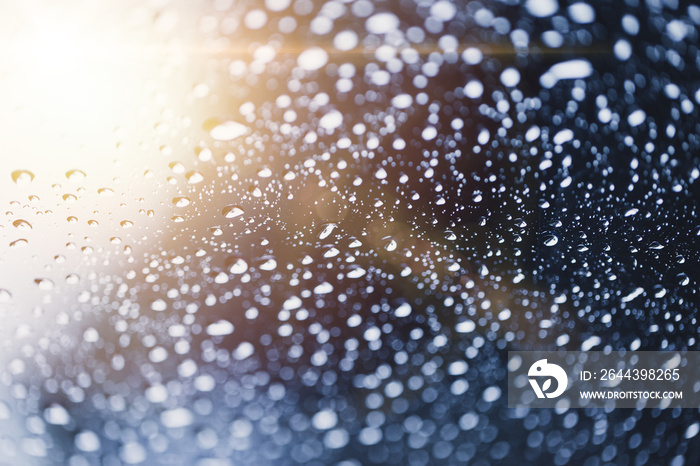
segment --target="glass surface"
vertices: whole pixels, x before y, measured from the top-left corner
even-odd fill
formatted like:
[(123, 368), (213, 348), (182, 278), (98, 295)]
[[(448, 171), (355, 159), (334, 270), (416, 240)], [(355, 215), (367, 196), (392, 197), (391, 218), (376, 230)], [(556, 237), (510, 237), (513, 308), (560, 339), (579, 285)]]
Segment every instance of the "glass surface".
[(697, 350), (700, 136), (699, 6), (675, 0), (578, 1), (536, 0), (329, 0), (117, 0), (21, 1), (0, 4), (0, 465), (312, 465), (667, 464), (700, 465), (699, 409), (512, 409), (507, 407), (507, 352), (540, 350)]

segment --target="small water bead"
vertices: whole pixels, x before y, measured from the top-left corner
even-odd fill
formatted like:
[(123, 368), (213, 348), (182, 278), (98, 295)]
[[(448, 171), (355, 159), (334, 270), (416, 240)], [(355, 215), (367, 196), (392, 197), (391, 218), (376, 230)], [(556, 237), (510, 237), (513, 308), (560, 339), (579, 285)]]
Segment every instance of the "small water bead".
[(395, 316), (401, 318), (402, 318), (406, 317), (410, 315), (412, 311), (412, 306), (408, 303), (406, 302), (397, 307), (395, 311)]
[(97, 191), (100, 196), (110, 196), (114, 195), (114, 191), (110, 188), (101, 188)]
[(275, 270), (276, 266), (277, 268), (277, 262), (273, 259), (271, 258), (266, 260), (259, 265), (260, 270), (270, 271)]
[(10, 243), (9, 246), (12, 248), (18, 248), (26, 246), (28, 243), (29, 242), (25, 239), (19, 239)]
[(346, 277), (354, 279), (359, 278), (367, 274), (366, 270), (361, 267), (357, 266), (352, 266), (352, 268), (347, 272)]
[(27, 185), (31, 183), (35, 176), (33, 173), (27, 170), (16, 170), (11, 173), (12, 180), (18, 185), (22, 186)]
[(595, 19), (595, 10), (591, 6), (586, 3), (582, 2), (577, 2), (570, 5), (567, 10), (569, 15), (574, 22), (581, 24), (587, 24), (592, 23)]
[(220, 141), (230, 141), (245, 135), (249, 133), (249, 128), (239, 123), (232, 121), (227, 121), (213, 127), (210, 131), (210, 134), (213, 139)]
[(544, 245), (550, 247), (554, 246), (559, 242), (559, 238), (557, 234), (554, 232), (548, 232), (543, 235), (543, 241)]
[(556, 0), (527, 0), (524, 5), (529, 14), (535, 17), (542, 18), (550, 16), (557, 12), (559, 8), (559, 6)]
[(172, 162), (168, 165), (172, 171), (177, 174), (181, 174), (185, 172), (185, 168), (183, 164), (179, 162)]
[(54, 282), (49, 279), (45, 278), (38, 278), (34, 280), (35, 283), (39, 288), (40, 289), (44, 291), (49, 291), (53, 289), (54, 287)]
[(101, 446), (101, 442), (99, 436), (93, 432), (88, 430), (83, 430), (76, 435), (74, 442), (77, 449), (86, 452), (95, 452), (100, 450)]
[(334, 223), (330, 223), (325, 225), (323, 229), (319, 234), (318, 238), (322, 240), (327, 238), (333, 231), (337, 226), (338, 225)]
[(175, 206), (180, 208), (188, 206), (191, 204), (191, 200), (189, 198), (180, 196), (181, 197), (177, 197), (173, 198), (172, 202)]
[(328, 53), (323, 49), (319, 47), (310, 47), (302, 52), (298, 57), (297, 62), (300, 68), (307, 71), (315, 71), (325, 66), (328, 61)]
[(257, 176), (258, 176), (262, 178), (268, 178), (272, 176), (272, 171), (267, 167), (263, 167), (257, 172)]
[(132, 221), (126, 220), (124, 220), (120, 222), (120, 226), (125, 229), (133, 227), (134, 223)]
[(65, 175), (68, 180), (72, 182), (78, 182), (83, 181), (86, 177), (86, 173), (81, 170), (76, 169), (72, 170), (69, 170)]
[(226, 206), (222, 211), (222, 214), (227, 218), (234, 218), (240, 216), (244, 214), (244, 211), (240, 206), (236, 205), (228, 205), (230, 206)]
[(150, 306), (152, 310), (159, 312), (165, 311), (167, 308), (167, 303), (162, 299), (158, 299), (154, 301), (153, 301)]
[(129, 464), (138, 464), (143, 462), (147, 459), (148, 455), (147, 451), (140, 443), (136, 442), (126, 442), (119, 450), (119, 456), (124, 463)]
[(16, 228), (20, 230), (30, 230), (32, 229), (32, 225), (27, 221), (22, 219), (18, 219), (18, 220), (13, 221), (12, 225)]
[(211, 324), (207, 328), (207, 333), (211, 336), (223, 336), (232, 334), (234, 331), (234, 325), (230, 322), (223, 319)]
[(204, 147), (202, 148), (200, 147), (195, 150), (195, 152), (199, 161), (204, 162), (208, 162), (212, 160), (213, 158), (213, 154), (210, 148)]
[(241, 274), (245, 273), (248, 269), (248, 265), (244, 259), (238, 258), (234, 258), (226, 261), (229, 268), (229, 272), (233, 274)]
[(394, 13), (388, 12), (379, 12), (368, 18), (365, 23), (365, 27), (371, 34), (388, 34), (398, 29), (400, 24), (400, 20)]
[(196, 171), (188, 171), (185, 176), (189, 184), (196, 184), (202, 182), (204, 179), (203, 175), (200, 172)]

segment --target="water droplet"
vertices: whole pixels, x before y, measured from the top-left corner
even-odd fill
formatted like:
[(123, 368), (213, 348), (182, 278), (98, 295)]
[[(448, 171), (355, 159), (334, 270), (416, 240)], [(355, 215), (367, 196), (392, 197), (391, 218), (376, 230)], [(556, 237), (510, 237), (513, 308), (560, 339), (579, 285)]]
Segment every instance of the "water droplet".
[(214, 282), (218, 284), (223, 284), (228, 283), (229, 279), (229, 277), (225, 272), (221, 272), (214, 277)]
[(667, 290), (661, 285), (655, 285), (653, 288), (654, 295), (656, 298), (660, 298), (664, 297), (667, 293)]
[(32, 225), (27, 221), (22, 219), (17, 219), (19, 220), (16, 220), (12, 223), (14, 227), (19, 229), (22, 230), (30, 230), (32, 229)]
[(206, 147), (203, 148), (199, 147), (195, 149), (195, 152), (199, 161), (204, 162), (208, 162), (212, 160), (213, 156), (212, 150)]
[(227, 260), (227, 264), (230, 273), (235, 274), (241, 274), (245, 273), (248, 269), (248, 264), (243, 259), (239, 258), (230, 258)]
[(194, 417), (191, 411), (185, 408), (180, 407), (162, 412), (160, 418), (163, 425), (167, 428), (180, 428), (188, 426), (194, 421)]
[(258, 171), (257, 174), (259, 177), (264, 178), (268, 178), (272, 176), (272, 172), (268, 167), (264, 167)]
[(469, 333), (475, 330), (477, 328), (476, 327), (475, 323), (471, 320), (466, 320), (456, 324), (455, 329), (458, 333)]
[(314, 293), (317, 294), (327, 294), (333, 291), (333, 287), (330, 283), (326, 282), (324, 282), (314, 288)]
[(556, 245), (559, 241), (558, 235), (554, 232), (548, 232), (544, 234), (543, 238), (543, 242), (546, 246), (551, 247)]
[(28, 243), (29, 242), (25, 239), (19, 239), (10, 243), (9, 246), (12, 248), (18, 248), (26, 246)]
[(115, 193), (114, 192), (112, 189), (108, 188), (101, 188), (99, 189), (98, 190), (98, 194), (101, 196), (111, 196)]
[(67, 171), (65, 175), (68, 180), (72, 182), (79, 182), (85, 179), (86, 178), (86, 174), (82, 170), (78, 170), (77, 169), (73, 170)]
[(77, 197), (75, 195), (71, 194), (66, 194), (62, 196), (63, 200), (67, 202), (68, 203), (73, 203), (77, 201)]
[(210, 134), (213, 139), (220, 141), (230, 141), (245, 135), (249, 133), (249, 128), (239, 123), (232, 121), (227, 121), (216, 125), (210, 129)]
[(53, 281), (50, 280), (46, 278), (39, 278), (34, 280), (35, 284), (37, 284), (40, 289), (44, 291), (49, 291), (53, 289), (54, 285)]
[(68, 425), (71, 419), (71, 418), (67, 410), (62, 406), (56, 403), (54, 403), (48, 407), (44, 411), (44, 418), (48, 424), (55, 425)]
[(629, 293), (625, 296), (621, 298), (621, 301), (625, 303), (633, 301), (636, 298), (641, 295), (645, 292), (644, 288), (640, 287), (637, 287), (637, 288)]
[(101, 444), (99, 436), (93, 432), (88, 430), (84, 430), (77, 434), (74, 441), (76, 448), (79, 450), (87, 452), (93, 452), (97, 451), (101, 448)]
[(151, 303), (151, 309), (158, 312), (165, 311), (167, 308), (167, 303), (162, 299), (157, 299)]
[(204, 179), (203, 175), (200, 172), (196, 171), (189, 171), (191, 172), (187, 172), (185, 176), (189, 184), (196, 184), (202, 182)]
[(277, 263), (274, 259), (270, 258), (266, 260), (258, 267), (262, 270), (269, 271), (273, 270), (277, 267)]
[(223, 336), (232, 334), (234, 331), (234, 325), (230, 322), (223, 319), (211, 324), (207, 328), (207, 333), (211, 336)]
[(406, 317), (410, 315), (412, 311), (412, 306), (408, 303), (403, 303), (395, 309), (395, 316), (401, 318)]
[(127, 464), (136, 464), (141, 463), (145, 461), (148, 455), (146, 449), (139, 443), (131, 441), (126, 443), (120, 448), (119, 453), (120, 458)]
[(4, 289), (0, 289), (0, 303), (6, 303), (10, 301), (12, 299), (12, 295), (8, 290)]
[(303, 51), (298, 57), (297, 62), (300, 67), (301, 68), (308, 71), (312, 71), (317, 70), (325, 66), (328, 61), (328, 53), (322, 48), (313, 46)]
[(226, 206), (222, 211), (222, 214), (227, 218), (234, 218), (239, 216), (243, 214), (244, 210), (240, 207), (236, 205), (228, 205), (230, 206)]
[(330, 223), (326, 224), (321, 232), (318, 237), (321, 240), (326, 239), (333, 231), (337, 226), (337, 224), (333, 223)]
[(324, 258), (330, 258), (335, 257), (340, 254), (340, 252), (337, 248), (333, 247), (332, 247), (326, 251), (323, 255)]
[(172, 171), (177, 174), (181, 174), (185, 172), (185, 168), (183, 164), (179, 162), (172, 162), (168, 165)]
[(354, 279), (359, 278), (365, 275), (366, 274), (366, 270), (359, 266), (354, 266), (351, 270), (347, 272), (346, 277)]
[(174, 197), (172, 201), (175, 206), (178, 207), (185, 207), (189, 205), (190, 205), (191, 201), (189, 198), (185, 197)]
[(128, 220), (124, 220), (120, 222), (120, 226), (123, 228), (129, 228), (133, 227), (134, 223)]
[(14, 182), (18, 185), (27, 185), (31, 183), (34, 178), (34, 174), (27, 170), (16, 170), (11, 173), (11, 176)]

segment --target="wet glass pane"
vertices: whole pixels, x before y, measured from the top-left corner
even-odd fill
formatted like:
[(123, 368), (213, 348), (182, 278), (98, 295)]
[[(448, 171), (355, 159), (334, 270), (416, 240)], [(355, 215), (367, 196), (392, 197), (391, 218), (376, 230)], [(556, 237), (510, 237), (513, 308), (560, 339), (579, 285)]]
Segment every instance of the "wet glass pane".
[(576, 1), (552, 0), (364, 0), (30, 1), (0, 5), (0, 214), (0, 465), (260, 465), (473, 464), (692, 465), (700, 463), (698, 409), (509, 409), (505, 400), (508, 350), (697, 350), (700, 132), (699, 7), (675, 0)]

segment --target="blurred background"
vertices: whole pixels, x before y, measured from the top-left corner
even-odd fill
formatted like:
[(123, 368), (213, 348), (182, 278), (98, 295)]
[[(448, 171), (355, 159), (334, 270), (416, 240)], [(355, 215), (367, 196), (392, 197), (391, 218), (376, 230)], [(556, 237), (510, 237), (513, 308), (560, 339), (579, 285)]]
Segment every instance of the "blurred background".
[(698, 46), (699, 7), (674, 0), (577, 1), (551, 0), (349, 0), (25, 1), (0, 5), (0, 214), (0, 465), (325, 465), (578, 464), (587, 465), (700, 464), (698, 409), (570, 409), (565, 401), (553, 409), (507, 409), (506, 366), (508, 350), (697, 350), (700, 56)]

